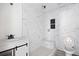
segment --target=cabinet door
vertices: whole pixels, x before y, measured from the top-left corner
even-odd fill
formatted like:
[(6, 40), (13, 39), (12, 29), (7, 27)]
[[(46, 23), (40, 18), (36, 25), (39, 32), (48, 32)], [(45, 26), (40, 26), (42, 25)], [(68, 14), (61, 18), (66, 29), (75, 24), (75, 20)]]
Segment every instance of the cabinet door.
[(28, 47), (25, 46), (27, 45), (20, 47), (15, 50), (15, 56), (28, 56)]

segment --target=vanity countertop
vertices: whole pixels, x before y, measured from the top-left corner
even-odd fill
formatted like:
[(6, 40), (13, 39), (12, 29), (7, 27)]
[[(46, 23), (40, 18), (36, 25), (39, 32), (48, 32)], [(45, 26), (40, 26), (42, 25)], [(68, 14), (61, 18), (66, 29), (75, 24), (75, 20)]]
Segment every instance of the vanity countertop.
[(22, 44), (28, 43), (28, 40), (27, 40), (23, 38), (16, 39), (18, 38), (14, 39), (8, 39), (0, 40), (0, 52), (3, 51), (13, 48), (17, 46), (24, 45)]

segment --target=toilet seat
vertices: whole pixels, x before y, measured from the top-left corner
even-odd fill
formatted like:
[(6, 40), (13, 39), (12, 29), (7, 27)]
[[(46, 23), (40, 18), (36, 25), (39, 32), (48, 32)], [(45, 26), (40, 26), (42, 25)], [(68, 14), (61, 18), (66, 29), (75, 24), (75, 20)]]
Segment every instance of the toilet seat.
[(65, 51), (67, 56), (71, 56), (75, 51), (75, 43), (74, 39), (73, 39), (70, 37), (66, 37), (66, 39), (64, 41), (64, 47), (65, 45), (64, 50)]

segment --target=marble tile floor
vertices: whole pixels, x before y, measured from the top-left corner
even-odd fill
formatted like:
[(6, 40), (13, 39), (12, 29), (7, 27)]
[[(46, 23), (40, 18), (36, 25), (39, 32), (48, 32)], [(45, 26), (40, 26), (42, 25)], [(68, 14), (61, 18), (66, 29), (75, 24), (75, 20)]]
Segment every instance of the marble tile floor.
[[(65, 56), (65, 52), (58, 49), (57, 49), (54, 54), (54, 56)], [(79, 55), (73, 54), (71, 55), (74, 56), (79, 56)]]

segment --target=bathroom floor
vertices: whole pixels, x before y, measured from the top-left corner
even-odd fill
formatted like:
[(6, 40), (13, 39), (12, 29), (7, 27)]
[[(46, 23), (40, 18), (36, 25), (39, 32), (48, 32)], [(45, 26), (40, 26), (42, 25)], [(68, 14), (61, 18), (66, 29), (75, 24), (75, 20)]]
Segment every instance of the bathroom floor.
[[(30, 56), (65, 56), (65, 52), (58, 49), (51, 49), (44, 47), (40, 46), (40, 47), (33, 51), (32, 52), (31, 54), (30, 52)], [(71, 55), (73, 56), (77, 56), (79, 55), (73, 54)]]
[[(65, 56), (65, 52), (58, 49), (57, 49), (54, 54), (54, 56)], [(79, 55), (73, 54), (71, 55), (74, 56), (79, 56)]]
[[(40, 47), (34, 51), (29, 55), (32, 56), (65, 56), (65, 52), (58, 49), (56, 50), (51, 49), (43, 47)], [(11, 54), (12, 56), (11, 51), (7, 51), (9, 52), (5, 52), (1, 54), (0, 55), (1, 56), (11, 56)], [(71, 55), (74, 56), (79, 56), (79, 55), (73, 54)], [(55, 51), (55, 52), (54, 53), (54, 51)]]
[(52, 56), (54, 53), (54, 49), (50, 49), (45, 47), (40, 46), (40, 47), (33, 51), (32, 52), (30, 55), (31, 56)]
[(57, 49), (54, 54), (54, 56), (65, 56), (65, 52)]

